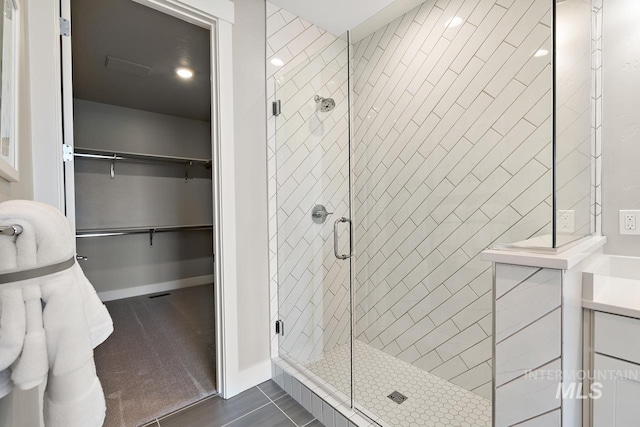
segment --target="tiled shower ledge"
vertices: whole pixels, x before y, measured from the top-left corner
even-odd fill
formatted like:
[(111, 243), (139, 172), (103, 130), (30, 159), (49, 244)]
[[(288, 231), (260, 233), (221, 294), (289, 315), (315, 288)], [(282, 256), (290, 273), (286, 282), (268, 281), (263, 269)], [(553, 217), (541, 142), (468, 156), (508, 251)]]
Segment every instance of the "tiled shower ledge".
[[(356, 396), (377, 412), (376, 414), (360, 407), (357, 408), (382, 427), (409, 426), (456, 426), (491, 427), (491, 403), (480, 396), (356, 340), (354, 344), (354, 357), (360, 361), (356, 368)], [(275, 360), (276, 365), (274, 378), (283, 380), (283, 388), (290, 387), (295, 395), (295, 387), (286, 383), (282, 371), (306, 386), (322, 400), (359, 426), (375, 425), (344, 403), (350, 401), (347, 395), (350, 389), (350, 354), (348, 345), (335, 349), (325, 354), (322, 358), (308, 363), (304, 366), (294, 366), (281, 357)], [(406, 394), (410, 398), (400, 406), (385, 397), (394, 389)], [(324, 424), (330, 427), (347, 424), (332, 423), (330, 415)], [(279, 373), (284, 378), (276, 378)]]
[(578, 244), (558, 254), (548, 254), (529, 252), (525, 249), (519, 250), (506, 250), (490, 249), (482, 252), (482, 260), (498, 263), (518, 265), (553, 269), (566, 270), (571, 269), (589, 256), (602, 248), (606, 242), (606, 237), (602, 236), (595, 236), (585, 239)]

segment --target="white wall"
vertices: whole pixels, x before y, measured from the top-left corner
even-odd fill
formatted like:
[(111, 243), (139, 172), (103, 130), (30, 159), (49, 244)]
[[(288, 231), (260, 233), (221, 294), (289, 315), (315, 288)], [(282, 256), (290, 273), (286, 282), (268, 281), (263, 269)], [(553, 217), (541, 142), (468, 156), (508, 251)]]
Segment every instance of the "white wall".
[(274, 0), (272, 3), (329, 32), (336, 36), (340, 36), (352, 29), (378, 12), (391, 4), (396, 0), (351, 0), (347, 1), (337, 0), (309, 1), (291, 0)]
[(30, 99), (32, 103), (30, 107), (32, 123), (31, 127), (33, 152), (33, 192), (34, 200), (49, 204), (64, 211), (64, 192), (62, 174), (62, 127), (57, 106), (61, 105), (60, 68), (59, 2), (35, 0), (22, 1), (23, 5), (28, 3), (27, 17), (30, 41), (27, 52), (29, 60)]
[(258, 376), (270, 377), (269, 333), (271, 329), (269, 318), (269, 294), (267, 210), (267, 176), (265, 66), (265, 0), (244, 0), (235, 3), (235, 21), (233, 29), (234, 100), (236, 179), (237, 268), (238, 322), (239, 334), (238, 338), (239, 370), (260, 366)]
[(640, 256), (640, 236), (620, 236), (618, 214), (621, 209), (640, 209), (640, 130), (638, 126), (640, 122), (640, 51), (640, 2), (633, 0), (604, 0), (603, 5), (603, 122), (602, 153), (603, 234), (607, 236), (606, 253), (630, 256)]
[(18, 87), (19, 92), (18, 107), (18, 115), (19, 119), (18, 128), (18, 132), (19, 168), (20, 178), (19, 182), (9, 182), (0, 177), (0, 202), (7, 200), (18, 199), (33, 199), (33, 174), (32, 161), (31, 138), (30, 86), (28, 77), (29, 61), (27, 50), (29, 41), (28, 36), (27, 16), (28, 11), (26, 2), (22, 2), (22, 6), (20, 16), (21, 21), (20, 24), (21, 28), (20, 41), (22, 47), (19, 58)]
[[(0, 202), (8, 200), (21, 199), (33, 200), (33, 179), (31, 137), (30, 83), (28, 78), (29, 66), (29, 31), (27, 19), (29, 12), (29, 4), (25, 1), (21, 1), (21, 45), (19, 63), (21, 68), (18, 73), (19, 83), (19, 139), (18, 137), (20, 181), (16, 183), (9, 183), (0, 177)], [(37, 405), (38, 399), (38, 389), (33, 389), (25, 392), (15, 391), (6, 397), (0, 400), (0, 425), (8, 427), (39, 427), (41, 422)]]
[(211, 126), (209, 121), (196, 120), (84, 100), (75, 98), (74, 103), (74, 143), (76, 147), (146, 153), (169, 156), (202, 158), (211, 159)]
[[(82, 229), (211, 224), (213, 217), (211, 169), (196, 164), (190, 172), (191, 179), (185, 182), (183, 165), (159, 165), (119, 162), (115, 165), (116, 179), (109, 178), (110, 161), (75, 158), (75, 193), (76, 227)], [(208, 231), (185, 231), (157, 234), (154, 238), (154, 246), (149, 245), (149, 235), (84, 238), (77, 240), (77, 252), (89, 258), (81, 266), (102, 298), (107, 290), (112, 297), (130, 296), (134, 293), (113, 293), (146, 285), (174, 282), (174, 286), (211, 283), (213, 272), (213, 248), (212, 233)], [(211, 128), (209, 122), (188, 119), (76, 99), (74, 103), (74, 140), (76, 147), (207, 159), (211, 158)], [(132, 292), (139, 294), (149, 290), (140, 289)], [(196, 281), (186, 279), (198, 277)]]

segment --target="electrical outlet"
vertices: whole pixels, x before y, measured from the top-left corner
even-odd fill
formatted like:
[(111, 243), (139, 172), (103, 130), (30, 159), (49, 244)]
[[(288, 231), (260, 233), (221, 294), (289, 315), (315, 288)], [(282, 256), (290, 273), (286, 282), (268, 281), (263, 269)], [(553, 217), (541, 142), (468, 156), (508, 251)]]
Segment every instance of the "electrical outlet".
[(633, 214), (625, 214), (624, 219), (624, 226), (625, 230), (627, 230), (631, 231), (636, 230), (636, 216)]
[(620, 234), (625, 235), (640, 235), (640, 210), (620, 210), (619, 212)]
[(557, 233), (568, 234), (575, 232), (575, 210), (558, 210), (557, 217)]

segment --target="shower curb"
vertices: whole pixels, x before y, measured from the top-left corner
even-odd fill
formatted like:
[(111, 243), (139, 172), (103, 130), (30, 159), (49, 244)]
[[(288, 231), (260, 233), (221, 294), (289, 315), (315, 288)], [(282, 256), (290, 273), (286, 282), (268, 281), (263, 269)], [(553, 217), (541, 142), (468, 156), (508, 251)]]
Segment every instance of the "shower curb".
[(309, 373), (303, 372), (298, 369), (281, 357), (272, 358), (272, 379), (288, 394), (327, 427), (378, 427), (382, 425), (372, 421), (344, 403), (330, 391), (318, 384), (318, 381), (311, 378)]

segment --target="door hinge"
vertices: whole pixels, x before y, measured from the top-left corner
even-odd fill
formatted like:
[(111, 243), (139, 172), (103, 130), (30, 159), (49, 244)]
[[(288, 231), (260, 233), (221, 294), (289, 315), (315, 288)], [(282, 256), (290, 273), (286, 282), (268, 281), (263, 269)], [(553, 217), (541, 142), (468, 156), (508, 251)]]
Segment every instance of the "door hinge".
[(63, 157), (63, 161), (66, 162), (72, 162), (74, 157), (73, 147), (67, 144), (63, 144), (63, 151), (62, 149)]
[(281, 101), (279, 100), (272, 102), (272, 107), (273, 115), (275, 116), (279, 116), (281, 113)]
[(276, 334), (280, 334), (278, 335), (284, 336), (284, 322), (281, 320), (277, 320), (275, 323), (275, 330)]
[(71, 25), (69, 20), (65, 18), (61, 17), (59, 19), (60, 29), (60, 33), (62, 36), (69, 37), (71, 34)]

